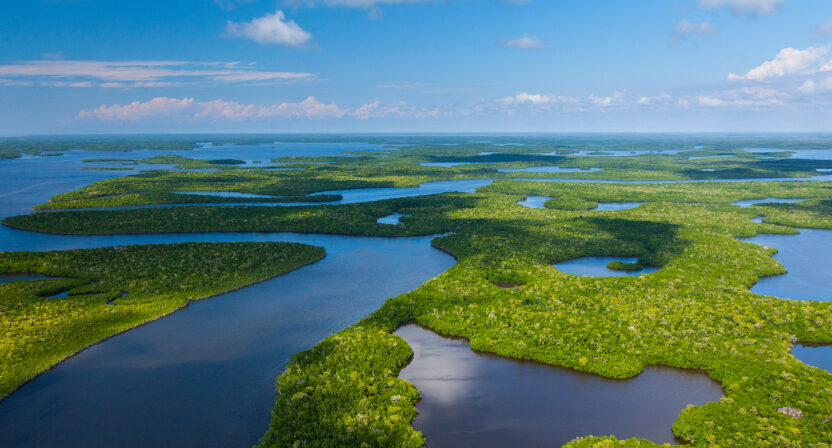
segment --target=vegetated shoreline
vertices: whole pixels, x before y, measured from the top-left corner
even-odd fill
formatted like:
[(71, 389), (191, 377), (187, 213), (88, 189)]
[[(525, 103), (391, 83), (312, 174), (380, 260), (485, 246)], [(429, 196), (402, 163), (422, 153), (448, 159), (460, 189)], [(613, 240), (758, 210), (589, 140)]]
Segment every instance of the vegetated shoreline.
[[(722, 397), (726, 396), (725, 388), (722, 382), (714, 379), (708, 371), (702, 368), (687, 368), (657, 363), (644, 365), (641, 371), (629, 377), (610, 377), (597, 373), (583, 371), (565, 366), (546, 363), (530, 358), (515, 357), (477, 349), (472, 347), (470, 339), (466, 337), (444, 333), (412, 319), (403, 323), (395, 330), (391, 334), (398, 337), (413, 351), (408, 342), (403, 338), (395, 334), (401, 328), (410, 325), (414, 325), (448, 340), (464, 342), (469, 350), (478, 355), (482, 355), (494, 358), (500, 358), (519, 363), (565, 372), (583, 377), (599, 377), (612, 382), (627, 382), (633, 380), (651, 368), (665, 369), (679, 372), (693, 372), (706, 375), (712, 383), (719, 386)], [(681, 445), (690, 445), (691, 441), (673, 433), (676, 440)], [(399, 374), (412, 363), (415, 358), (412, 354), (410, 358), (399, 370)], [(420, 392), (420, 398), (412, 404), (416, 407), (423, 400)], [(411, 421), (411, 426), (419, 414), (417, 413)], [(575, 439), (581, 438), (586, 436), (576, 436)], [(411, 382), (404, 380), (415, 387)], [(677, 415), (681, 414), (682, 408)], [(427, 439), (428, 445), (431, 440)], [(672, 433), (672, 428), (668, 428)]]
[(95, 342), (75, 350), (71, 354), (52, 364), (43, 370), (32, 376), (13, 388), (5, 394), (0, 396), (0, 402), (44, 374), (52, 370), (61, 364), (79, 355), (83, 352), (110, 339), (153, 322), (169, 316), (177, 312), (185, 310), (193, 303), (211, 299), (223, 295), (235, 292), (258, 284), (263, 283), (317, 263), (325, 259), (326, 255), (325, 248), (317, 247), (324, 250), (324, 254), (319, 258), (268, 278), (260, 280), (225, 291), (194, 299), (189, 299), (187, 303), (170, 311), (132, 326), (119, 331)]

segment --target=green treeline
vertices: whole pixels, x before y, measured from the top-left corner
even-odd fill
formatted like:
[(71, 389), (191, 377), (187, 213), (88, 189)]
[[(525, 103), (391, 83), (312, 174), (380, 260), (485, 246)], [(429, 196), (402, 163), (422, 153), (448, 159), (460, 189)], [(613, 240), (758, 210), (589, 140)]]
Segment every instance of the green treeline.
[[(0, 399), (38, 374), (82, 349), (113, 335), (177, 310), (190, 302), (259, 282), (321, 259), (325, 254), (323, 248), (291, 243), (191, 243), (187, 244), (132, 246), (47, 252), (0, 252), (0, 273), (24, 272), (44, 274), (55, 279), (0, 283)], [(69, 292), (65, 298), (50, 298), (60, 292)]]

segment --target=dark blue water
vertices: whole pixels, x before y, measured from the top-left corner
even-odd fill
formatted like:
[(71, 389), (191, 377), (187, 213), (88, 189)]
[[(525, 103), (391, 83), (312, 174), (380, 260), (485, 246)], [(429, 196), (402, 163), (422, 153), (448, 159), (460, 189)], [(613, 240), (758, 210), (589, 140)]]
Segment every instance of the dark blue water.
[(687, 404), (701, 405), (722, 398), (721, 387), (704, 373), (663, 367), (649, 367), (637, 377), (626, 380), (615, 380), (533, 362), (510, 359), (487, 353), (472, 351), (467, 341), (456, 338), (445, 338), (415, 325), (407, 325), (395, 332), (413, 348), (414, 358), (399, 376), (411, 382), (422, 392), (422, 400), (416, 405), (420, 412), (413, 426), (424, 433), (430, 448), (559, 447), (577, 437), (592, 435), (614, 435), (622, 439), (633, 437), (645, 438), (658, 443), (676, 443), (671, 427)]
[[(389, 239), (315, 235), (234, 233), (177, 235), (67, 236), (22, 232), (0, 226), (0, 250), (52, 250), (134, 244), (212, 241), (293, 241), (326, 247), (328, 255), (323, 261), (269, 281), (194, 304), (187, 309), (105, 341), (58, 365), (0, 403), (0, 446), (83, 446), (87, 447), (134, 446), (240, 446), (254, 443), (267, 426), (275, 379), (292, 353), (311, 347), (326, 336), (346, 326), (377, 308), (385, 299), (413, 289), (454, 264), (450, 256), (429, 247), (430, 237)], [(136, 171), (87, 171), (78, 169), (87, 166), (121, 166), (119, 162), (88, 164), (80, 161), (89, 158), (140, 158), (172, 153), (195, 158), (238, 158), (250, 162), (285, 156), (338, 155), (347, 150), (372, 149), (363, 145), (318, 145), (280, 144), (261, 147), (225, 146), (189, 151), (139, 151), (120, 153), (71, 151), (59, 157), (30, 157), (0, 162), (0, 218), (24, 213), (56, 194), (76, 189), (101, 179), (131, 174)], [(416, 188), (363, 189), (328, 192), (343, 194), (345, 203), (455, 191), (472, 192), (493, 179), (431, 182)], [(608, 405), (590, 401), (585, 406), (598, 422)], [(599, 386), (581, 382), (570, 386), (584, 394)], [(573, 409), (564, 409), (556, 418), (569, 420)], [(165, 169), (170, 166), (150, 165), (133, 168)], [(613, 418), (621, 419), (625, 408), (619, 408)], [(645, 372), (642, 381), (653, 382)]]
[[(49, 250), (179, 242), (292, 241), (325, 247), (328, 255), (323, 261), (260, 284), (192, 304), (188, 308), (105, 341), (56, 366), (0, 402), (0, 446), (87, 447), (157, 447), (251, 446), (265, 432), (273, 399), (274, 381), (292, 354), (305, 349), (378, 308), (385, 299), (411, 290), (453, 265), (453, 257), (430, 247), (431, 237), (386, 239), (319, 235), (242, 233), (168, 235), (66, 236), (18, 231), (5, 227), (0, 228), (0, 250)], [(125, 172), (80, 171), (81, 159), (96, 157), (125, 157), (125, 153), (92, 153), (71, 151), (67, 156), (11, 160), (0, 163), (0, 180), (7, 186), (0, 198), (0, 217), (24, 213), (53, 195)]]
[(556, 269), (564, 273), (578, 276), (601, 277), (635, 276), (657, 272), (659, 268), (648, 267), (638, 271), (623, 271), (610, 269), (605, 266), (612, 261), (619, 261), (629, 263), (635, 263), (639, 259), (635, 257), (583, 257), (559, 263), (553, 265)]
[(14, 281), (21, 281), (42, 280), (50, 278), (48, 277), (38, 274), (28, 273), (6, 273), (4, 274), (0, 274), (0, 284), (6, 283)]
[(273, 399), (274, 382), (292, 354), (311, 347), (320, 340), (378, 308), (385, 299), (411, 290), (450, 267), (454, 262), (451, 256), (430, 247), (430, 237), (393, 239), (283, 234), (209, 234), (124, 237), (101, 240), (94, 238), (50, 240), (60, 247), (89, 247), (115, 244), (193, 241), (294, 241), (326, 247), (327, 256), (323, 261), (269, 281), (194, 304), (174, 314), (105, 341), (58, 365), (0, 402), (0, 446), (85, 447), (198, 447), (251, 446), (265, 432)]

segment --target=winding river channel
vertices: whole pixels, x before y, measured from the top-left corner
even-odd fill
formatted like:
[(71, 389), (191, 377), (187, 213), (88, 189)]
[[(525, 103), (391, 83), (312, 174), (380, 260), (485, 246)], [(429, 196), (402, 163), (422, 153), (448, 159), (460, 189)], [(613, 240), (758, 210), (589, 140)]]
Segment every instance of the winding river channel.
[[(403, 238), (376, 238), (280, 233), (237, 233), (88, 236), (66, 236), (27, 232), (0, 227), (0, 249), (37, 251), (180, 242), (289, 241), (325, 247), (326, 259), (285, 275), (243, 289), (191, 304), (185, 309), (102, 342), (59, 364), (0, 402), (0, 446), (70, 447), (156, 447), (251, 446), (265, 432), (273, 399), (274, 382), (292, 354), (311, 347), (326, 336), (349, 325), (379, 307), (385, 299), (414, 289), (454, 265), (454, 258), (430, 246), (431, 237)], [(469, 361), (487, 371), (502, 372), (501, 380), (479, 375), (480, 380), (467, 378), (467, 390), (506, 389), (504, 410), (515, 409), (524, 393), (534, 391), (548, 413), (560, 413), (560, 420), (576, 420), (576, 425), (561, 424), (558, 438), (602, 431), (653, 438), (656, 442), (673, 441), (669, 427), (685, 404), (717, 400), (722, 391), (702, 373), (653, 368), (628, 383), (489, 355), (473, 354), (465, 343), (442, 341), (438, 336), (406, 328), (400, 333), (413, 343), (418, 360), (434, 349), (436, 357), (458, 356), (455, 369), (470, 369)], [(171, 153), (200, 158), (240, 158), (248, 163), (280, 156), (339, 155), (345, 151), (378, 149), (367, 145), (277, 145), (210, 147), (194, 151), (143, 151), (116, 153), (70, 151), (57, 157), (28, 157), (0, 162), (0, 217), (22, 214), (56, 194), (76, 189), (103, 179), (137, 172), (81, 170), (88, 158), (139, 158)], [(440, 414), (426, 412), (417, 423), (434, 446), (474, 446), (491, 432), (474, 429), (464, 434), (466, 406), (445, 408)], [(454, 191), (473, 191), (493, 179), (432, 182), (416, 188), (388, 188), (339, 191), (345, 203)], [(548, 420), (538, 425), (503, 419), (499, 428), (502, 442), (543, 441), (551, 429)], [(592, 415), (597, 426), (587, 427), (570, 416), (574, 409), (556, 407), (565, 390), (577, 401), (588, 399), (584, 415)], [(641, 393), (658, 385), (690, 392), (672, 396)], [(615, 404), (590, 401), (600, 390), (621, 397)], [(643, 409), (623, 426), (611, 423), (636, 408)], [(524, 371), (530, 376), (518, 376), (542, 387), (519, 386), (512, 375)], [(430, 390), (443, 390), (421, 385), (414, 376), (414, 383), (425, 391), (425, 403), (436, 398)], [(446, 439), (441, 430), (455, 421), (461, 429)], [(133, 168), (168, 169), (167, 165), (141, 166)], [(116, 161), (96, 164), (117, 167)], [(641, 424), (644, 430), (627, 431)]]

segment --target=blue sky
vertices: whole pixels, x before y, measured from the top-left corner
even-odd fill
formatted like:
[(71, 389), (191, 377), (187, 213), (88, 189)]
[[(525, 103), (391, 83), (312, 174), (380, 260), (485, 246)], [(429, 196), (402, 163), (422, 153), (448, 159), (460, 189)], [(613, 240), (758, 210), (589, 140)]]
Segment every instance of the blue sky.
[(0, 2), (0, 134), (116, 132), (424, 132), (695, 131), (832, 131), (832, 2), (824, 0), (204, 0), (159, 1), (31, 0)]

